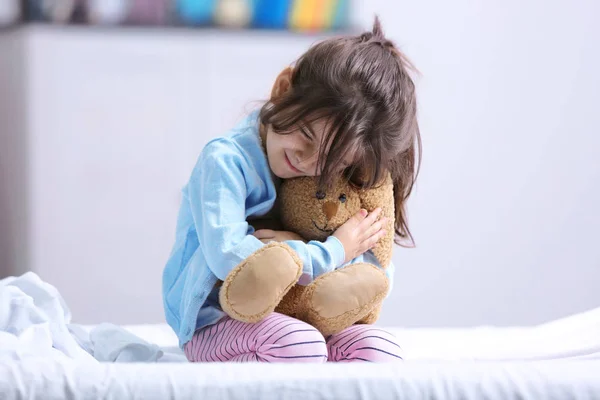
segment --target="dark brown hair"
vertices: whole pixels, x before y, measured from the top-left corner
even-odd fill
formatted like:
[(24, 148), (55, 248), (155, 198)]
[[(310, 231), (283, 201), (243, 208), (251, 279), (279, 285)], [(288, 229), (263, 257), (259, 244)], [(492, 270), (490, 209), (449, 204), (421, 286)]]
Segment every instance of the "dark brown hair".
[[(394, 183), (396, 244), (409, 245), (415, 244), (407, 224), (406, 203), (418, 175), (421, 151), (421, 141), (417, 118), (417, 106), (415, 86), (408, 71), (416, 72), (411, 63), (383, 33), (379, 20), (376, 16), (372, 31), (356, 36), (349, 36), (329, 39), (316, 44), (296, 61), (291, 78), (291, 88), (283, 95), (266, 103), (260, 111), (260, 120), (263, 125), (271, 125), (274, 131), (284, 134), (303, 124), (307, 124), (319, 118), (326, 118), (327, 123), (316, 168), (321, 171), (320, 184), (329, 188), (335, 180), (343, 176), (356, 185), (367, 188), (377, 185), (389, 171)], [(340, 166), (348, 152), (355, 155), (354, 163), (344, 170)]]

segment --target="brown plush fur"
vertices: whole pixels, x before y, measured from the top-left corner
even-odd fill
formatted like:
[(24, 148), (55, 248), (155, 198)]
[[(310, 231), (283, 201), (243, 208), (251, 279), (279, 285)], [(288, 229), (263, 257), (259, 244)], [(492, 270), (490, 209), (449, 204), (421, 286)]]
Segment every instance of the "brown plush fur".
[[(294, 285), (284, 280), (298, 270), (296, 262), (289, 257), (282, 257), (277, 262), (280, 280), (274, 279), (263, 283), (263, 294), (242, 289), (247, 283), (245, 276), (255, 276), (253, 271), (241, 275), (239, 271), (259, 268), (250, 257), (234, 269), (227, 279), (227, 288), (221, 289), (221, 306), (233, 318), (247, 322), (256, 322), (272, 310), (306, 321), (318, 329), (326, 336), (336, 333), (356, 323), (372, 324), (377, 320), (383, 299), (387, 293), (389, 283), (383, 271), (367, 263), (354, 264), (320, 276), (307, 286)], [(390, 177), (378, 187), (367, 190), (356, 189), (341, 181), (320, 200), (317, 196), (317, 186), (315, 178), (303, 177), (283, 181), (280, 190), (280, 210), (283, 229), (297, 233), (307, 240), (324, 240), (363, 207), (370, 212), (378, 207), (382, 208), (382, 216), (388, 217), (387, 235), (379, 241), (372, 251), (384, 269), (391, 261), (394, 232), (394, 198), (392, 181)], [(246, 304), (250, 301), (260, 313), (249, 315), (247, 306), (245, 314), (238, 311), (240, 307), (230, 304), (232, 298), (238, 304)], [(261, 228), (268, 226), (262, 221), (252, 225)], [(237, 291), (231, 289), (236, 282)], [(255, 278), (252, 283), (256, 285)]]
[[(379, 242), (373, 251), (380, 263), (384, 268), (388, 266), (391, 260), (394, 235), (394, 196), (392, 178), (388, 176), (380, 186), (367, 190), (356, 189), (341, 180), (335, 188), (326, 194), (325, 199), (318, 199), (316, 195), (317, 189), (315, 178), (306, 177), (284, 180), (280, 188), (280, 195), (281, 221), (284, 229), (298, 234), (307, 240), (319, 240), (323, 241), (345, 222), (362, 208), (370, 212), (378, 207), (382, 208), (382, 216), (389, 217), (386, 236)], [(340, 195), (345, 195), (346, 201), (342, 203), (340, 199)]]

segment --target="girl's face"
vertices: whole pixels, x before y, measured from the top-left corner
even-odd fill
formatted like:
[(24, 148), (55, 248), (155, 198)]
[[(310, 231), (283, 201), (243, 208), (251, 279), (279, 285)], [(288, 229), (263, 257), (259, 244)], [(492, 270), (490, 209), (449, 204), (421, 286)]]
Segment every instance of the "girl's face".
[(309, 125), (297, 128), (289, 133), (281, 134), (274, 132), (271, 126), (266, 127), (266, 146), (267, 156), (270, 168), (275, 175), (282, 179), (286, 179), (304, 176), (319, 176), (321, 171), (317, 171), (317, 162), (320, 150), (321, 142), (324, 134), (325, 124), (325, 120), (318, 120)]
[[(306, 176), (319, 176), (322, 171), (317, 171), (317, 164), (327, 123), (327, 118), (320, 118), (283, 134), (276, 133), (271, 126), (266, 126), (262, 132), (263, 138), (266, 142), (267, 157), (271, 171), (278, 177), (284, 179)], [(286, 68), (278, 76), (272, 89), (271, 101), (283, 95), (291, 88), (292, 68)], [(351, 163), (352, 157), (349, 153), (340, 167), (345, 168)], [(329, 148), (325, 150), (325, 157)]]

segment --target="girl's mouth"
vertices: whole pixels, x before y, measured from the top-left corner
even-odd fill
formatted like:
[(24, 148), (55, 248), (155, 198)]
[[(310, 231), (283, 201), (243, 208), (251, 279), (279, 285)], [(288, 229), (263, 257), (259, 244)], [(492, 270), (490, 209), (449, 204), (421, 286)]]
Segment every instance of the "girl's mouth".
[(293, 172), (297, 173), (302, 174), (302, 171), (301, 171), (295, 167), (294, 166), (291, 162), (287, 155), (288, 154), (284, 152), (285, 159), (288, 166)]

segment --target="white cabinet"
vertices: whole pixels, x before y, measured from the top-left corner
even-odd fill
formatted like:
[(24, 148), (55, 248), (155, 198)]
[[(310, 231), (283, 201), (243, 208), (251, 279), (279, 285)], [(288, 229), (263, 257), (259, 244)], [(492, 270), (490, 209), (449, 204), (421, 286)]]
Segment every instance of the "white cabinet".
[[(33, 26), (11, 33), (20, 44), (22, 68), (12, 71), (11, 84), (25, 91), (18, 110), (23, 124), (2, 124), (4, 137), (26, 135), (18, 164), (27, 167), (22, 180), (2, 189), (12, 204), (23, 204), (26, 224), (24, 245), (19, 250), (10, 244), (5, 246), (21, 264), (9, 266), (12, 274), (32, 269), (60, 290), (73, 312), (75, 321), (86, 323), (106, 322), (123, 323), (162, 322), (161, 273), (172, 244), (181, 190), (204, 143), (215, 135), (222, 134), (253, 107), (266, 98), (276, 74), (305, 50), (317, 37), (261, 32), (220, 32), (214, 31), (60, 28)], [(14, 227), (4, 226), (1, 238), (14, 238), (17, 233)], [(15, 154), (5, 147), (2, 154)], [(15, 65), (5, 59), (1, 65)], [(14, 193), (15, 186), (25, 189)], [(8, 172), (16, 173), (14, 166)]]

